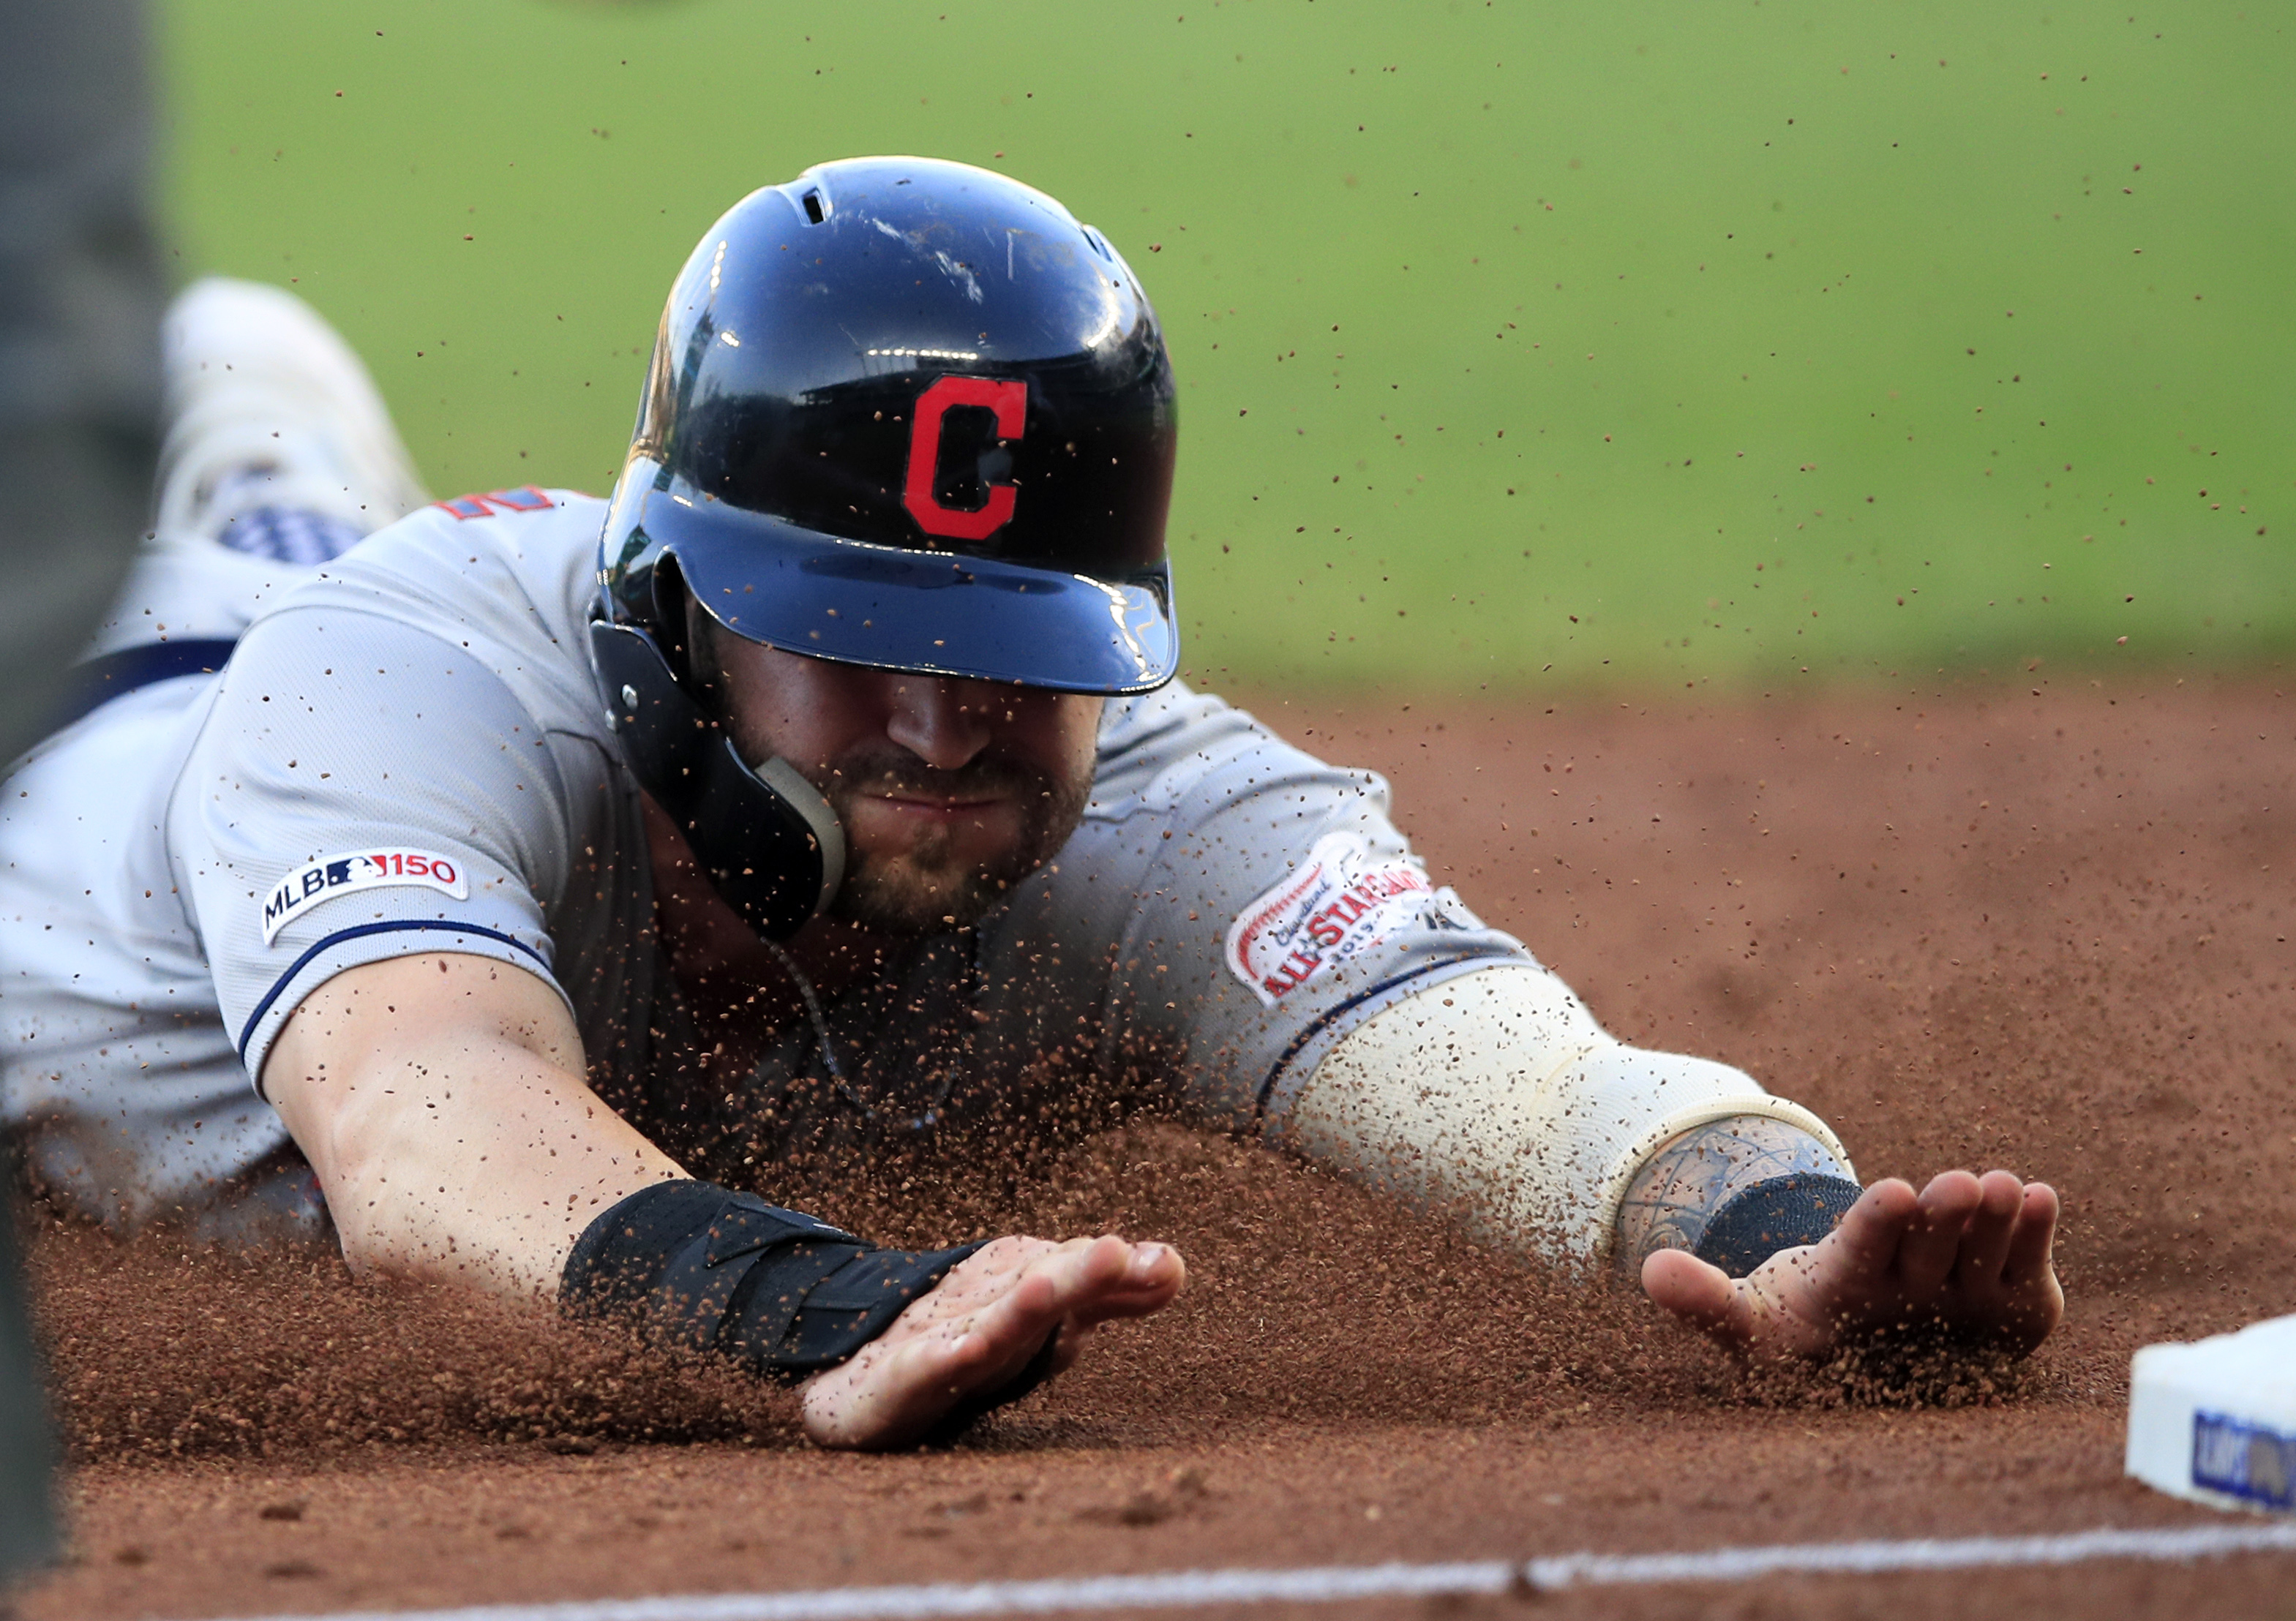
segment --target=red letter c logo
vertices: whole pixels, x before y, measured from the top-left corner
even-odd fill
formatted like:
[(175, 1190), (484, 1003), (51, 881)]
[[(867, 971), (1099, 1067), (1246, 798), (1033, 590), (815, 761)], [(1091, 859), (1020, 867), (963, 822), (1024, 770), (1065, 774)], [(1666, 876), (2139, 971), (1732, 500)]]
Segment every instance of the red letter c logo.
[(905, 506), (923, 531), (932, 536), (967, 540), (984, 540), (1012, 519), (1018, 495), (1013, 486), (1004, 483), (990, 484), (984, 504), (977, 510), (953, 509), (938, 502), (934, 491), (945, 414), (953, 405), (982, 406), (993, 411), (997, 435), (1004, 439), (1019, 439), (1025, 426), (1026, 381), (945, 374), (922, 392), (916, 404), (905, 488)]

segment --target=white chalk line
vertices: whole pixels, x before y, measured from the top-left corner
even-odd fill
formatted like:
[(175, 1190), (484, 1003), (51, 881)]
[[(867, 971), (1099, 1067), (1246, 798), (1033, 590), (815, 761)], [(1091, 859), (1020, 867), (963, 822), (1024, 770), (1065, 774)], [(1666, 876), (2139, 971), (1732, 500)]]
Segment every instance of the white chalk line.
[(1204, 1607), (1275, 1601), (1302, 1603), (1688, 1582), (1740, 1582), (1775, 1574), (1860, 1575), (2064, 1565), (2109, 1560), (2181, 1562), (2245, 1553), (2296, 1552), (2296, 1522), (2131, 1529), (2104, 1527), (2062, 1535), (1782, 1544), (1636, 1555), (1580, 1553), (1529, 1560), (1267, 1569), (1190, 1570), (1159, 1574), (570, 1601), (271, 1617), (266, 1621), (929, 1621), (932, 1618)]

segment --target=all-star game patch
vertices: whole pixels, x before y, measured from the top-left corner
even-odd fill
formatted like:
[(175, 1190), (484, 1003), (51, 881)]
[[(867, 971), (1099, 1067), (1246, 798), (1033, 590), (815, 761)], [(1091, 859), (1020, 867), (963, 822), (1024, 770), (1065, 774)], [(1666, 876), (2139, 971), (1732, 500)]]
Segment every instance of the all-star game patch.
[(1407, 857), (1374, 855), (1358, 833), (1327, 833), (1314, 845), (1304, 865), (1247, 905), (1226, 933), (1226, 966), (1269, 1006), (1326, 970), (1376, 946), (1399, 929), (1423, 920), (1431, 905), (1446, 911), (1457, 903), (1449, 891), (1435, 892), (1424, 872)]
[(469, 897), (468, 879), (452, 859), (432, 852), (391, 847), (323, 858), (288, 874), (266, 896), (263, 904), (262, 929), (265, 945), (272, 945), (280, 930), (310, 905), (351, 892), (392, 886), (424, 886), (459, 900)]

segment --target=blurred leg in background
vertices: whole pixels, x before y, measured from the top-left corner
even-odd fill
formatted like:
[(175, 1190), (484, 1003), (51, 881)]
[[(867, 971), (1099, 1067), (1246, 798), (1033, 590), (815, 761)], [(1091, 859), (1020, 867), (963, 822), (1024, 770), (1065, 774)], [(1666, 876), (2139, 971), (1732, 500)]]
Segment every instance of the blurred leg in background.
[[(63, 695), (69, 670), (116, 589), (144, 527), (152, 479), (159, 400), (158, 331), (164, 291), (148, 200), (152, 115), (142, 0), (0, 0), (0, 764), (36, 742)], [(53, 1556), (59, 1543), (52, 1483), (53, 1449), (12, 1226), (15, 1181), (11, 1162), (0, 1199), (0, 1584)]]

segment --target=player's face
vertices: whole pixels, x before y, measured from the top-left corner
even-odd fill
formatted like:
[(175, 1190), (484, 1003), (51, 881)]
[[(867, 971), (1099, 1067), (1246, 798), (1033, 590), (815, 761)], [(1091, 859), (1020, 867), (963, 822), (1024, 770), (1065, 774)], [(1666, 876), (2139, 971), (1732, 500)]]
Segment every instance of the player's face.
[(869, 926), (911, 935), (976, 921), (1012, 885), (1055, 852), (1075, 829), (1090, 789), (1103, 700), (979, 681), (932, 677), (843, 665), (792, 654), (718, 634), (709, 638), (737, 743), (748, 759), (785, 757), (820, 789), (844, 823), (849, 845), (848, 871), (833, 911)]

